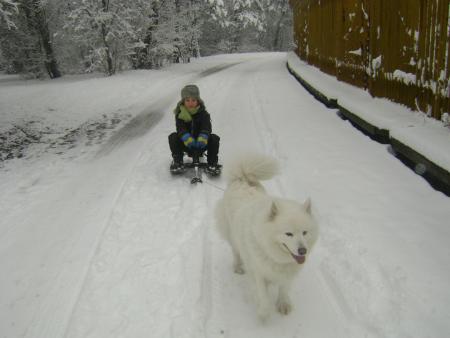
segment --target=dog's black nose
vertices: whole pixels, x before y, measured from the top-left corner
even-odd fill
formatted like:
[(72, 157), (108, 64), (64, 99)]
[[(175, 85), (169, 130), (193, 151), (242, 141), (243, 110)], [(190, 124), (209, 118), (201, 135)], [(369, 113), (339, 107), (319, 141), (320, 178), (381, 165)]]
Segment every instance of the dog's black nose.
[(301, 256), (306, 255), (307, 251), (307, 249), (303, 247), (298, 249), (298, 254)]

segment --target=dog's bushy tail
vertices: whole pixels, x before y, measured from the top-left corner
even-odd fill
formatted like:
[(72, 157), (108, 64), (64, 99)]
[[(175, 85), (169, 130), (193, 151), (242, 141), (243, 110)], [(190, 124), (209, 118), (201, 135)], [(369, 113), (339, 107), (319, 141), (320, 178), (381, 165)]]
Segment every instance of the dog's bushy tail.
[(229, 184), (236, 180), (244, 180), (251, 184), (256, 184), (257, 182), (270, 179), (279, 172), (278, 162), (272, 157), (260, 154), (243, 154), (231, 161), (230, 165), (226, 167), (228, 168), (226, 175)]

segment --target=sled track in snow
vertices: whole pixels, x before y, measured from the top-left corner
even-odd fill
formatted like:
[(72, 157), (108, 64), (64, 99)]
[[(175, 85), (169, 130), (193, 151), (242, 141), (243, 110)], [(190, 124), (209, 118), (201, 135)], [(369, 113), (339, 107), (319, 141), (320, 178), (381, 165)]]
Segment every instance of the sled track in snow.
[(144, 135), (150, 130), (161, 120), (164, 115), (164, 109), (168, 104), (168, 98), (164, 98), (166, 99), (160, 101), (155, 108), (149, 111), (145, 110), (135, 117), (129, 121), (126, 125), (110, 138), (106, 144), (101, 148), (97, 155), (104, 155), (108, 154), (117, 147), (133, 139), (140, 137)]
[(212, 75), (224, 70), (242, 63), (243, 62), (235, 62), (235, 63), (219, 65), (208, 69), (199, 73), (196, 79), (199, 78), (199, 79), (204, 78), (208, 76)]

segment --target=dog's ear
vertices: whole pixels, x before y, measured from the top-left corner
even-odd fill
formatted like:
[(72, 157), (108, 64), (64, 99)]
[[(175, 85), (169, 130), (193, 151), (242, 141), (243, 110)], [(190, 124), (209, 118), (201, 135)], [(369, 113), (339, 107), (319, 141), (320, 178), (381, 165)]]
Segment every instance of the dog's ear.
[(311, 214), (311, 199), (309, 198), (304, 202), (303, 206), (305, 210), (308, 214)]
[(275, 219), (279, 212), (278, 208), (275, 202), (273, 200), (272, 203), (269, 216), (269, 221), (273, 221)]

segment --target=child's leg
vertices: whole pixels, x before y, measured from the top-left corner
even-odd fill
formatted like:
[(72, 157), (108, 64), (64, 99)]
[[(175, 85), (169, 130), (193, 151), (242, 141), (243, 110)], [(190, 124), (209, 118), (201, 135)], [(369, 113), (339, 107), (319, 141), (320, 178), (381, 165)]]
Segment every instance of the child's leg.
[(171, 134), (170, 134), (168, 138), (169, 140), (169, 144), (173, 159), (182, 160), (183, 158), (184, 145), (178, 136), (179, 135), (175, 132)]
[(220, 138), (218, 135), (214, 134), (210, 134), (208, 141), (207, 150), (208, 154), (207, 159), (209, 164), (216, 164), (218, 161), (218, 156), (219, 148)]

